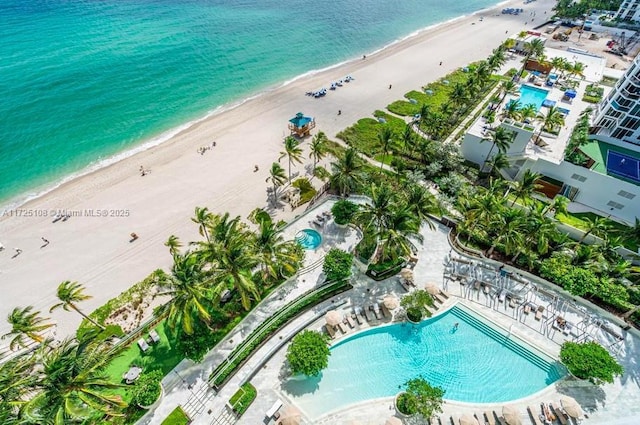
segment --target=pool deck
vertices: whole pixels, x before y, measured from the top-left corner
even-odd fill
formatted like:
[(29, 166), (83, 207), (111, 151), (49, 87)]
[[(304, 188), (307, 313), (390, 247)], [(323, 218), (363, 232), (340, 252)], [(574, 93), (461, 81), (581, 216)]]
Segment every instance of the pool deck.
[[(373, 300), (381, 300), (388, 292), (402, 296), (405, 291), (394, 277), (381, 282), (374, 282), (363, 276), (355, 276), (353, 289), (320, 304), (307, 311), (288, 324), (262, 346), (222, 389), (218, 395), (207, 389), (206, 380), (214, 366), (224, 361), (233, 348), (267, 317), (283, 305), (321, 281), (321, 267), (312, 267), (309, 272), (284, 285), (266, 299), (226, 338), (199, 365), (185, 360), (163, 380), (165, 395), (157, 409), (143, 418), (140, 424), (158, 424), (180, 403), (194, 419), (193, 424), (276, 424), (264, 416), (277, 399), (286, 404), (294, 404), (279, 386), (288, 375), (285, 359), (287, 341), (304, 327), (319, 330), (324, 324), (323, 316), (327, 310), (338, 308), (350, 313), (355, 305), (362, 306)], [(423, 287), (428, 282), (434, 282), (446, 289), (450, 296), (438, 310), (442, 311), (456, 303), (462, 303), (552, 357), (557, 357), (562, 340), (572, 337), (549, 329), (553, 313), (561, 312), (568, 322), (578, 323), (585, 310), (547, 288), (527, 292), (527, 300), (548, 306), (549, 317), (544, 319), (544, 327), (531, 316), (522, 318), (518, 311), (458, 284), (444, 279), (446, 256), (456, 256), (449, 244), (446, 227), (438, 226), (434, 231), (425, 227), (421, 230), (426, 242), (418, 247), (418, 262), (414, 270), (416, 286)], [(446, 400), (441, 415), (443, 425), (451, 417), (493, 410), (499, 414), (506, 403), (520, 411), (523, 424), (532, 424), (525, 407), (551, 402), (557, 403), (561, 395), (570, 395), (578, 401), (589, 416), (583, 424), (640, 424), (640, 366), (636, 363), (640, 356), (640, 339), (630, 332), (621, 331), (626, 339), (612, 347), (625, 369), (625, 375), (611, 384), (598, 387), (568, 377), (525, 399), (499, 404), (469, 404)], [(325, 415), (311, 419), (303, 413), (302, 424), (344, 424), (356, 419), (365, 424), (382, 425), (387, 418), (394, 415), (393, 397), (364, 401), (332, 412), (329, 406)], [(308, 256), (304, 265), (317, 263), (334, 242), (344, 249), (354, 246), (359, 237), (353, 229), (332, 228), (330, 223), (323, 231), (323, 245)], [(230, 412), (226, 402), (246, 379), (258, 389), (258, 397), (241, 418), (237, 421)], [(302, 217), (288, 229), (294, 234), (308, 225), (315, 215), (331, 208), (330, 203), (323, 203), (309, 215)], [(611, 343), (611, 334), (594, 332), (594, 337), (606, 345)], [(357, 329), (346, 333), (351, 336)], [(389, 321), (380, 321), (382, 326)], [(410, 420), (404, 423), (418, 423)]]

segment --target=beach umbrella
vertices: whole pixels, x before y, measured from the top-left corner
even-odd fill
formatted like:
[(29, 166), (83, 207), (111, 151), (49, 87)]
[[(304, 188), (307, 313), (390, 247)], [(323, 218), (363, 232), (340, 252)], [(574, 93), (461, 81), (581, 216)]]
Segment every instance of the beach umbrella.
[(342, 322), (342, 316), (339, 312), (335, 310), (332, 310), (327, 313), (326, 312), (325, 319), (327, 324), (331, 326), (335, 326)]
[(440, 290), (438, 286), (434, 283), (430, 282), (425, 285), (425, 289), (429, 294), (434, 295), (438, 295), (440, 292)]
[(580, 406), (573, 397), (566, 396), (561, 396), (560, 401), (562, 406), (568, 415), (574, 418), (580, 418), (583, 416), (583, 412)]
[(401, 277), (407, 279), (413, 279), (413, 272), (412, 270), (407, 268), (403, 268), (400, 272)]
[(384, 305), (387, 309), (392, 310), (396, 309), (399, 306), (398, 299), (394, 296), (390, 294), (384, 297), (383, 302)]
[(510, 406), (507, 406), (503, 407), (502, 412), (504, 418), (508, 425), (522, 425), (519, 412), (517, 410)]
[(279, 422), (280, 425), (300, 425), (301, 421), (301, 412), (296, 408), (292, 406), (288, 406), (281, 415)]
[(403, 425), (401, 420), (399, 418), (395, 417), (391, 417), (386, 420), (385, 425)]
[(473, 417), (467, 414), (465, 414), (460, 417), (459, 422), (460, 425), (478, 425), (478, 421)]

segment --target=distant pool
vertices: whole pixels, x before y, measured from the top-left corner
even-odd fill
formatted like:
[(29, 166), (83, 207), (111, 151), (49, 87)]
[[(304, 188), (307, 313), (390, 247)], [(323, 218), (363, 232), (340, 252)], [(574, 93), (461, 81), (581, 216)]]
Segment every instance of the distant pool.
[[(503, 330), (497, 329), (467, 308), (456, 306), (439, 316), (416, 325), (399, 324), (369, 329), (333, 345), (328, 368), (318, 378), (292, 379), (283, 383), (282, 388), (310, 417), (316, 418), (332, 410), (373, 398), (394, 396), (407, 380), (422, 375), (433, 385), (441, 386), (446, 390), (445, 399), (476, 403), (500, 403), (525, 397), (539, 391), (563, 377), (566, 373), (560, 364), (515, 340), (506, 336)], [(460, 325), (456, 332), (451, 331), (456, 321)]]
[(315, 250), (320, 245), (322, 241), (322, 237), (318, 231), (311, 229), (304, 229), (296, 234), (295, 239), (304, 249), (311, 250)]
[(520, 96), (518, 100), (521, 104), (522, 108), (523, 107), (529, 104), (533, 104), (538, 112), (541, 107), (549, 92), (550, 91), (539, 88), (523, 84), (520, 88)]

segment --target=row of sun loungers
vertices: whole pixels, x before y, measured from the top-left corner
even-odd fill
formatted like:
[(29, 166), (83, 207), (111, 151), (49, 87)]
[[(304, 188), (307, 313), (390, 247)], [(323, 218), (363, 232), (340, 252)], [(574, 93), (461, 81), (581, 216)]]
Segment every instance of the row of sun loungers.
[(366, 322), (377, 322), (383, 319), (391, 319), (393, 314), (381, 303), (374, 303), (364, 308), (357, 306), (355, 307), (352, 313), (348, 313), (344, 315), (343, 321), (339, 323), (335, 326), (331, 326), (327, 324), (324, 325), (324, 329), (333, 340), (339, 332), (346, 334), (350, 330), (362, 325)]

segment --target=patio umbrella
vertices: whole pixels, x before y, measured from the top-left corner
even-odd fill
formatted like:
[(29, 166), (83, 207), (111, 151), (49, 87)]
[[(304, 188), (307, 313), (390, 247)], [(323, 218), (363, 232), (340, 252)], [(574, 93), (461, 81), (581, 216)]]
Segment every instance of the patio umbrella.
[(279, 425), (300, 425), (301, 421), (301, 412), (296, 408), (292, 406), (288, 406), (283, 412), (279, 420)]
[(413, 279), (413, 272), (411, 269), (403, 268), (400, 272), (401, 277), (407, 279)]
[(465, 414), (460, 417), (459, 422), (460, 425), (478, 425), (478, 421), (473, 417), (467, 414)]
[(519, 412), (517, 410), (510, 406), (504, 406), (502, 412), (503, 416), (508, 425), (522, 425), (520, 418)]
[(342, 320), (342, 316), (339, 312), (335, 310), (330, 310), (332, 311), (327, 312), (325, 316), (326, 323), (331, 326), (335, 326), (339, 324)]
[(583, 412), (580, 406), (573, 397), (563, 396), (560, 399), (561, 405), (568, 415), (574, 418), (579, 418), (583, 417)]
[(390, 310), (393, 310), (397, 308), (399, 304), (398, 299), (394, 296), (390, 294), (384, 297), (383, 302), (384, 306)]
[(440, 292), (440, 290), (438, 286), (434, 283), (430, 283), (432, 282), (425, 284), (425, 289), (429, 294), (434, 295), (438, 295)]
[(386, 420), (385, 425), (403, 425), (401, 420), (399, 418), (395, 417), (391, 417)]

